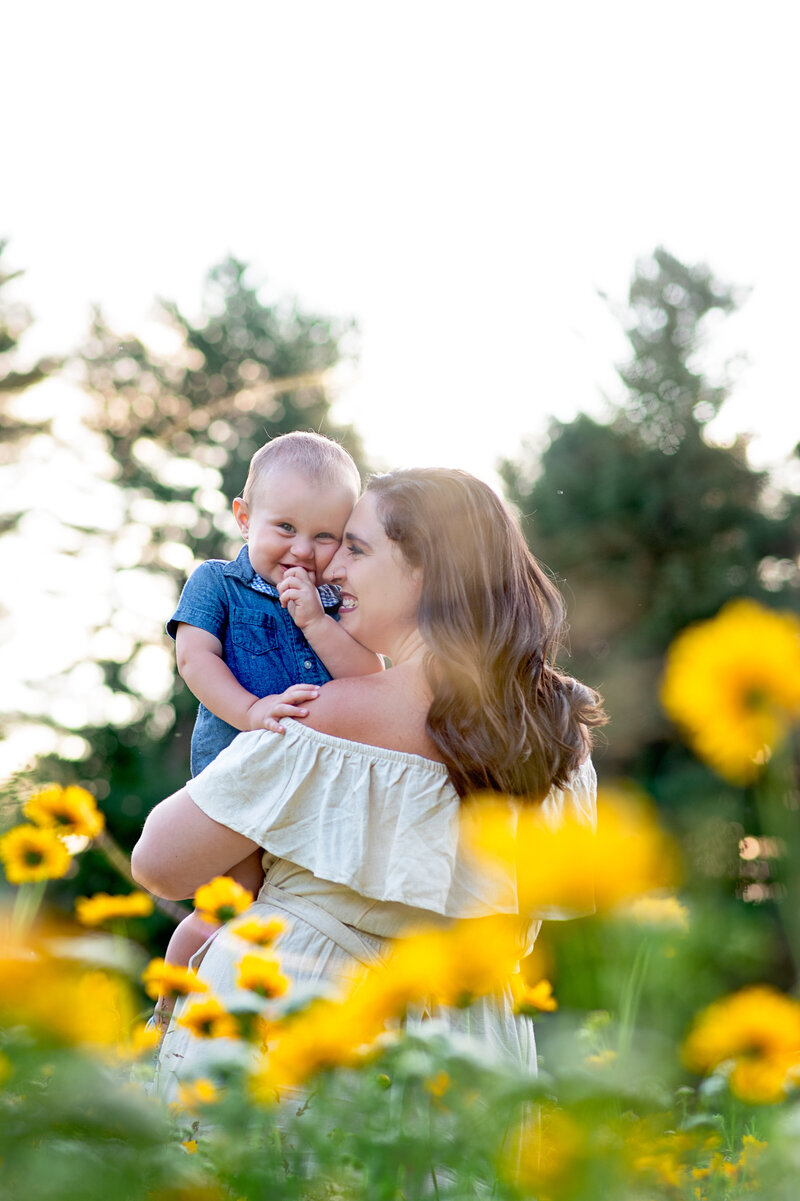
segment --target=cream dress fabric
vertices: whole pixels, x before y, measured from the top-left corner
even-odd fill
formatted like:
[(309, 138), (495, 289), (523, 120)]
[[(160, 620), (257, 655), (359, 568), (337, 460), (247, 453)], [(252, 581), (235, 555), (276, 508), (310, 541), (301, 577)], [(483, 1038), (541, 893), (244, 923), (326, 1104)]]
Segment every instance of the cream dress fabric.
[[(472, 859), (459, 831), (460, 802), (443, 765), (422, 757), (335, 738), (286, 718), (284, 736), (266, 731), (244, 732), (186, 787), (193, 800), (209, 817), (257, 842), (264, 850), (265, 882), (248, 915), (264, 918), (277, 913), (286, 918), (288, 927), (275, 946), (294, 993), (335, 987), (366, 966), (378, 963), (397, 937), (411, 929), (497, 913), (517, 913), (515, 880), (488, 876)], [(431, 1014), (455, 1031), (477, 1038), (487, 1051), (509, 1056), (535, 1072), (536, 1056), (532, 1022), (513, 1015), (510, 994), (480, 999), (468, 1009)], [(174, 1018), (161, 1046), (157, 1090), (170, 1101), (175, 1096), (176, 1080), (204, 1074), (212, 1062), (238, 1052), (228, 1040), (202, 1040), (176, 1026)], [(229, 1000), (235, 992), (236, 965), (247, 947), (223, 928), (195, 957), (194, 964), (215, 995)], [(586, 759), (566, 791), (551, 789), (540, 810), (547, 825), (557, 825), (567, 813), (586, 824), (594, 825), (596, 780), (591, 761)], [(542, 922), (520, 922), (520, 955), (530, 952)], [(541, 915), (552, 919), (574, 915), (552, 911)]]

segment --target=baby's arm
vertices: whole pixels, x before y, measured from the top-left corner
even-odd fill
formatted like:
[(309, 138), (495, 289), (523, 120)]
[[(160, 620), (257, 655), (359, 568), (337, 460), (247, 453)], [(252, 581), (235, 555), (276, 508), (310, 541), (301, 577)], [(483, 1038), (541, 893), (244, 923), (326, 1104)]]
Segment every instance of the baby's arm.
[(282, 606), (288, 608), (290, 615), (333, 678), (362, 676), (384, 670), (383, 660), (351, 637), (334, 618), (325, 613), (316, 588), (309, 573), (302, 567), (288, 569), (278, 585), (278, 590)]
[[(187, 967), (192, 957), (218, 929), (218, 925), (204, 921), (197, 911), (193, 911), (179, 923), (171, 937), (164, 957), (167, 964)], [(260, 889), (264, 876), (261, 850), (257, 850), (225, 873), (249, 890), (255, 897)], [(154, 1015), (157, 1025), (163, 1029), (167, 1027), (175, 1002), (174, 998), (159, 996), (155, 1006)]]
[(251, 693), (238, 682), (222, 657), (222, 644), (216, 636), (199, 627), (182, 622), (178, 624), (175, 638), (178, 671), (192, 692), (206, 708), (239, 731), (266, 729), (283, 734), (283, 728), (276, 719), (283, 716), (306, 717), (308, 710), (301, 706), (318, 694), (318, 687), (305, 684), (293, 685), (283, 693), (260, 698)]

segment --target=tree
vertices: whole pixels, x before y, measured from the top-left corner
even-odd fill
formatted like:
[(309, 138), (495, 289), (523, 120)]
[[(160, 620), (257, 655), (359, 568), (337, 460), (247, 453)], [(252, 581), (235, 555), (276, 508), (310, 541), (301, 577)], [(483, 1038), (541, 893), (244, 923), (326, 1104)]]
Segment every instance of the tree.
[[(109, 716), (83, 725), (78, 731), (88, 750), (76, 767), (81, 782), (102, 799), (112, 837), (126, 849), (132, 845), (151, 806), (183, 783), (188, 775), (190, 734), (198, 704), (175, 674), (172, 650), (163, 632), (185, 578), (198, 560), (235, 555), (242, 543), (229, 508), (232, 499), (242, 491), (251, 454), (270, 437), (296, 429), (313, 429), (339, 438), (363, 467), (361, 445), (353, 429), (332, 424), (325, 375), (341, 358), (352, 324), (305, 312), (292, 302), (264, 302), (244, 263), (230, 257), (208, 273), (199, 320), (191, 320), (171, 301), (160, 304), (173, 350), (156, 352), (135, 336), (119, 337), (97, 312), (79, 359), (92, 408), (87, 424), (107, 449), (107, 475), (116, 517), (82, 530), (85, 542), (99, 544), (115, 569), (105, 617), (97, 631), (97, 692)], [(65, 894), (112, 886), (115, 882), (102, 858), (90, 852), (84, 856), (80, 879), (63, 885)], [(62, 776), (65, 765), (52, 761), (39, 764), (42, 777)], [(152, 598), (146, 612), (136, 613), (131, 606), (132, 592)]]
[(709, 617), (734, 595), (755, 596), (768, 603), (798, 606), (798, 572), (792, 565), (800, 545), (798, 510), (788, 497), (767, 506), (767, 475), (748, 466), (744, 438), (727, 448), (710, 444), (703, 429), (717, 413), (728, 394), (725, 384), (709, 382), (696, 365), (709, 313), (730, 313), (741, 299), (702, 266), (687, 266), (660, 248), (652, 258), (638, 265), (630, 290), (630, 322), (626, 330), (633, 357), (618, 370), (627, 394), (608, 425), (582, 414), (570, 423), (553, 422), (540, 463), (506, 462), (500, 467), (511, 499), (520, 507), (531, 547), (561, 581), (569, 601), (572, 658), (568, 669), (603, 691), (610, 711), (608, 762), (616, 770), (646, 769), (673, 741), (655, 701), (664, 651), (675, 634), (691, 621)]

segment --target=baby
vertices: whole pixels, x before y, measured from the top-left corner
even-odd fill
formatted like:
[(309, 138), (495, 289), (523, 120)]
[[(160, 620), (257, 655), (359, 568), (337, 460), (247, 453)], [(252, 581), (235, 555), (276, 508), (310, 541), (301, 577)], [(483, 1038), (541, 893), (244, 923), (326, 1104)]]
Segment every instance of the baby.
[[(175, 638), (178, 670), (200, 704), (191, 742), (191, 772), (198, 775), (240, 731), (265, 729), (283, 734), (282, 717), (307, 715), (304, 705), (318, 694), (319, 686), (333, 677), (365, 675), (383, 669), (382, 660), (350, 637), (337, 623), (338, 594), (319, 581), (341, 543), (344, 527), (360, 491), (360, 477), (354, 461), (339, 444), (318, 434), (294, 432), (274, 438), (253, 455), (242, 496), (233, 501), (233, 512), (246, 544), (235, 561), (210, 560), (196, 569), (187, 582), (166, 631)], [(168, 963), (185, 965), (214, 930), (193, 912), (178, 925), (165, 955)], [(227, 873), (255, 894), (262, 883), (261, 852), (256, 852)], [(172, 1003), (161, 997), (156, 1007), (156, 1020), (165, 1026)]]

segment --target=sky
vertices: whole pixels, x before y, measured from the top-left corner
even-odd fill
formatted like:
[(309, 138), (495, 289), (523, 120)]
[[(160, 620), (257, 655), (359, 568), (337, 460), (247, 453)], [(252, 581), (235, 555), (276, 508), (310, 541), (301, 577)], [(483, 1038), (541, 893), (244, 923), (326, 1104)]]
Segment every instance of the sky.
[(675, 0), (669, 7), (610, 0), (606, 3), (348, 3), (196, 2), (61, 5), (31, 0), (6, 14), (0, 97), (6, 115), (0, 171), (0, 235), (10, 239), (9, 257), (27, 272), (21, 288), (38, 317), (29, 349), (66, 349), (81, 339), (92, 303), (101, 303), (117, 328), (147, 334), (157, 295), (176, 299), (188, 313), (197, 313), (203, 274), (229, 251), (250, 262), (271, 296), (294, 294), (310, 309), (357, 319), (360, 363), (337, 381), (337, 415), (356, 421), (373, 459), (387, 466), (426, 462), (463, 466), (491, 480), (498, 457), (517, 455), (524, 438), (541, 439), (551, 416), (569, 420), (581, 408), (599, 415), (620, 392), (613, 366), (627, 354), (619, 321), (598, 291), (621, 303), (637, 258), (661, 244), (686, 261), (706, 261), (723, 280), (753, 289), (745, 306), (711, 341), (709, 362), (746, 354), (715, 436), (751, 431), (758, 462), (777, 462), (800, 436), (800, 408), (792, 361), (800, 255), (796, 218), (800, 203), (795, 151), (799, 92), (794, 4)]
[[(741, 311), (710, 331), (704, 365), (712, 374), (732, 359), (733, 393), (711, 431), (720, 442), (748, 432), (754, 466), (777, 466), (800, 438), (796, 348), (800, 193), (796, 156), (800, 79), (795, 60), (799, 18), (794, 3), (676, 0), (667, 6), (615, 0), (555, 4), (518, 0), (367, 3), (141, 0), (138, 4), (27, 0), (4, 13), (1, 73), (0, 237), (10, 240), (4, 260), (26, 272), (13, 287), (37, 318), (22, 347), (26, 355), (67, 352), (81, 340), (96, 302), (118, 330), (156, 338), (155, 297), (174, 298), (190, 316), (198, 313), (204, 274), (229, 252), (249, 262), (269, 298), (295, 295), (304, 307), (358, 322), (359, 359), (334, 379), (335, 417), (356, 423), (374, 466), (446, 465), (463, 467), (496, 484), (496, 462), (542, 444), (550, 418), (569, 420), (582, 410), (601, 417), (621, 392), (614, 368), (627, 354), (618, 314), (637, 259), (661, 244), (686, 262), (707, 262), (723, 281), (751, 289)], [(103, 455), (95, 446), (75, 460), (44, 446), (8, 484), (31, 505), (13, 554), (35, 571), (41, 546), (59, 543), (58, 515), (87, 506), (114, 522), (114, 502), (102, 485)], [(18, 596), (16, 642), (26, 644), (27, 697), (68, 659), (58, 621)], [(80, 403), (62, 382), (24, 396), (27, 412), (56, 412), (65, 441), (75, 432)], [(101, 603), (85, 595), (86, 561), (75, 568), (62, 556), (58, 596), (79, 595), (86, 614)], [(164, 597), (142, 600), (140, 618), (159, 628)], [(87, 661), (75, 667), (85, 695), (97, 684)]]

